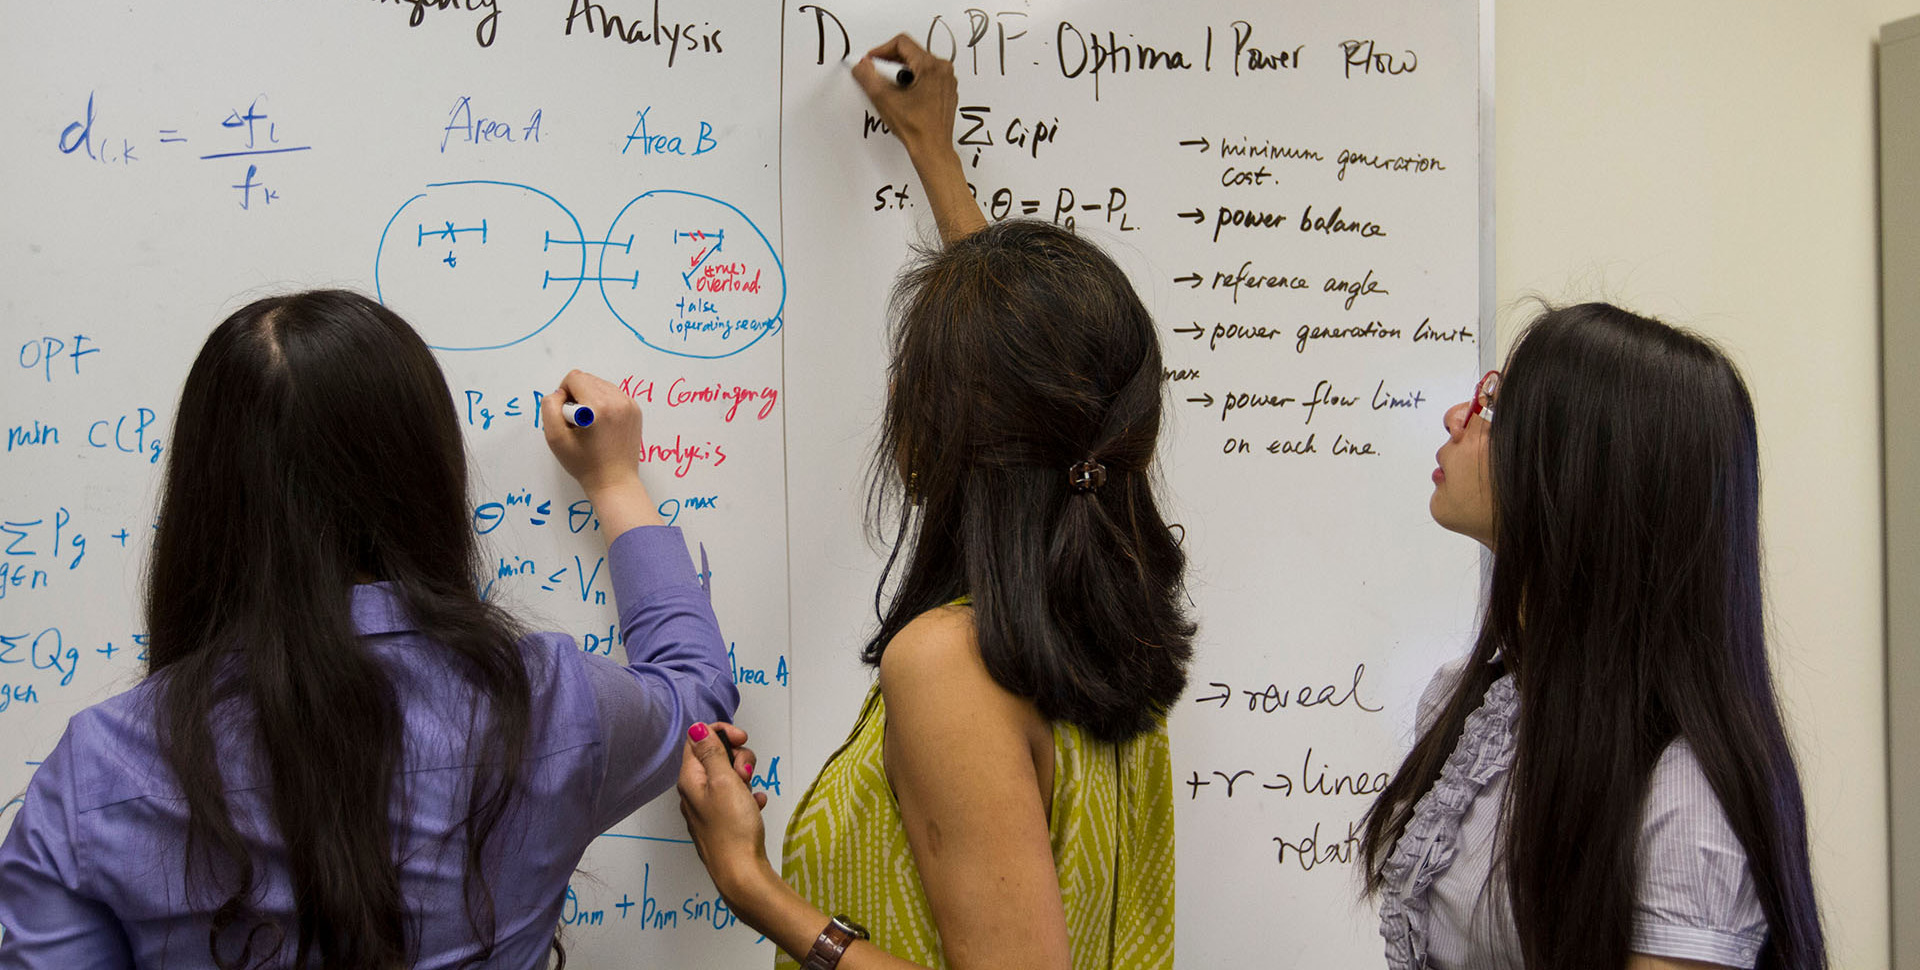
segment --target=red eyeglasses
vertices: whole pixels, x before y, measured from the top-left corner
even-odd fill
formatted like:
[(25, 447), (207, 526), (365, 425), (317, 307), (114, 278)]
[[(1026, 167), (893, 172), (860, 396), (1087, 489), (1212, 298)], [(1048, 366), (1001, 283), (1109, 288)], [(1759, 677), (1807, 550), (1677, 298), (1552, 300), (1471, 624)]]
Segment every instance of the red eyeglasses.
[(1470, 422), (1475, 415), (1481, 415), (1491, 424), (1501, 377), (1500, 370), (1491, 370), (1482, 377), (1476, 386), (1472, 402), (1463, 424)]

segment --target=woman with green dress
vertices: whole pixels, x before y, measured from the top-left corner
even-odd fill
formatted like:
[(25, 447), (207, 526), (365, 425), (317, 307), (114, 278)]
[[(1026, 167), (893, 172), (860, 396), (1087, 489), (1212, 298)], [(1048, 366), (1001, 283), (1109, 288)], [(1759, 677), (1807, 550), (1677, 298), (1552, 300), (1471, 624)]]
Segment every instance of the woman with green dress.
[[(1172, 967), (1174, 932), (1174, 827), (1165, 714), (1184, 688), (1194, 628), (1182, 608), (1183, 553), (1154, 501), (1151, 472), (1163, 412), (1163, 366), (1153, 322), (1123, 273), (1098, 248), (1051, 224), (1015, 220), (988, 227), (969, 193), (952, 137), (957, 94), (951, 66), (902, 36), (870, 52), (853, 73), (908, 152), (933, 204), (945, 248), (925, 254), (897, 283), (888, 399), (875, 464), (876, 515), (898, 529), (882, 587), (882, 622), (862, 654), (879, 671), (848, 740), (831, 758), (792, 815), (779, 874), (765, 856), (759, 797), (741, 779), (746, 748), (729, 757), (715, 730), (745, 740), (731, 725), (694, 725), (680, 780), (682, 809), (702, 858), (733, 912), (779, 945), (776, 966), (855, 970), (913, 967), (1074, 969)], [(907, 88), (879, 79), (873, 57), (904, 63), (917, 77)]]

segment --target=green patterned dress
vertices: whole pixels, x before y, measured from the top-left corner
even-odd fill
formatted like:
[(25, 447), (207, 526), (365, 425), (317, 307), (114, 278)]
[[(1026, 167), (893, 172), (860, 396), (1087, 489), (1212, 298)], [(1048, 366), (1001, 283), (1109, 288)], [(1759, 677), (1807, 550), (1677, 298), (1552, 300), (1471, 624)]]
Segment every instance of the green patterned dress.
[[(1174, 837), (1171, 770), (1165, 725), (1120, 744), (1097, 741), (1073, 723), (1052, 723), (1055, 761), (1049, 832), (1066, 917), (1074, 970), (1129, 970), (1172, 967), (1174, 948)], [(797, 892), (825, 912), (845, 915), (870, 929), (874, 944), (899, 957), (944, 970), (947, 964), (884, 764), (885, 704), (877, 682), (871, 689), (848, 741), (832, 756), (796, 807), (784, 842), (783, 877)], [(798, 967), (784, 952), (776, 951), (776, 969)]]

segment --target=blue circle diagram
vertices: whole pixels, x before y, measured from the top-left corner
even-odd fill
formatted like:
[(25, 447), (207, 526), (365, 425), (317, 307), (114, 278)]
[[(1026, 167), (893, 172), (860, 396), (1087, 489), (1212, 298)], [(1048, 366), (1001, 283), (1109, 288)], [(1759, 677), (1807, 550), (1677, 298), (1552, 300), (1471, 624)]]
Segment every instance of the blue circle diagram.
[(633, 198), (616, 216), (600, 249), (597, 283), (610, 312), (645, 345), (675, 356), (708, 359), (728, 357), (741, 352), (781, 329), (787, 288), (784, 269), (774, 247), (752, 221), (735, 206), (709, 196), (682, 190), (658, 189)]
[(432, 348), (445, 351), (497, 349), (517, 344), (545, 330), (567, 309), (587, 278), (588, 245), (578, 219), (554, 197), (528, 186), (498, 181), (471, 180), (431, 184), (397, 208), (381, 234), (374, 275), (376, 298), (405, 315)]

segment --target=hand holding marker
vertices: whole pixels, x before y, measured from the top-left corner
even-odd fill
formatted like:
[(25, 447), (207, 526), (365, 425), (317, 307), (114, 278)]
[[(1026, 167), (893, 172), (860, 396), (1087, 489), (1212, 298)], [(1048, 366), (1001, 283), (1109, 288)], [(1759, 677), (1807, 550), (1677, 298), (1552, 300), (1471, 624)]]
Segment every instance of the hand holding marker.
[(576, 370), (567, 374), (552, 392), (541, 397), (541, 428), (548, 446), (567, 473), (581, 486), (600, 526), (616, 537), (637, 526), (665, 524), (640, 478), (639, 467), (644, 450), (642, 431), (643, 417), (637, 403), (620, 388), (592, 374)]

